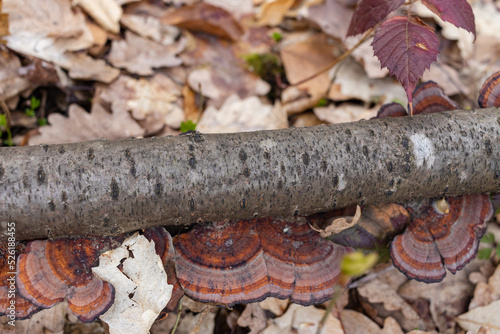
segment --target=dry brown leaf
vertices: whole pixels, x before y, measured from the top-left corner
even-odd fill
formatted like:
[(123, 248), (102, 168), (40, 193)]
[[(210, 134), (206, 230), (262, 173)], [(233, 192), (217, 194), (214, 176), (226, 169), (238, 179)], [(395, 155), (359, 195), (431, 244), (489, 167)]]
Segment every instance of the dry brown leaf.
[(488, 278), (488, 283), (479, 282), (476, 286), (474, 293), (474, 296), (469, 306), (470, 310), (480, 306), (484, 306), (489, 304), (493, 301), (500, 299), (500, 266), (497, 267), (492, 276)]
[(24, 320), (16, 320), (16, 328), (15, 333), (18, 334), (65, 334), (64, 330), (68, 313), (68, 309), (67, 302), (57, 303), (53, 308), (43, 310), (35, 314), (28, 319)]
[(300, 114), (295, 117), (294, 117), (292, 126), (295, 127), (305, 127), (318, 125), (324, 123), (312, 112), (306, 112)]
[(209, 107), (205, 110), (201, 119), (197, 127), (198, 131), (206, 133), (225, 133), (249, 131), (280, 129), (288, 127), (287, 117), (279, 103), (273, 106), (262, 103), (258, 97), (250, 97), (245, 99), (241, 99), (236, 95), (231, 95), (224, 103), (219, 110), (214, 107)]
[(240, 19), (245, 16), (249, 15), (253, 15), (254, 11), (254, 6), (252, 0), (240, 0), (236, 1), (232, 0), (204, 0), (204, 2), (223, 9), (232, 15), (236, 19)]
[(370, 79), (365, 72), (362, 65), (350, 58), (349, 58), (332, 69), (331, 72), (335, 75), (335, 79), (328, 95), (332, 100), (339, 101), (354, 99), (358, 99), (369, 103), (374, 102), (378, 105), (396, 100), (404, 104), (407, 104), (407, 97), (401, 85), (391, 78)]
[(399, 295), (409, 301), (414, 302), (421, 298), (428, 300), (430, 303), (429, 309), (432, 319), (440, 332), (444, 332), (448, 330), (452, 330), (456, 322), (449, 322), (450, 317), (458, 316), (466, 311), (474, 288), (468, 280), (469, 273), (473, 272), (478, 270), (480, 261), (475, 259), (462, 270), (453, 275), (447, 275), (443, 281), (439, 283), (429, 284), (413, 280), (409, 280), (398, 289)]
[(0, 44), (5, 42), (1, 37), (8, 35), (9, 33), (8, 14), (2, 14), (2, 0), (0, 0)]
[[(160, 19), (151, 15), (136, 14), (132, 14), (125, 13), (120, 20), (121, 24), (142, 37), (147, 38), (157, 43), (164, 45), (173, 45), (181, 30), (174, 26), (162, 23)], [(158, 10), (155, 6), (154, 9)], [(133, 7), (137, 9), (137, 6)], [(138, 7), (141, 9), (144, 7)]]
[(189, 52), (184, 52), (181, 57), (186, 65), (194, 65), (195, 69), (190, 72), (188, 76), (188, 83), (192, 89), (198, 93), (211, 99), (209, 104), (219, 107), (230, 95), (237, 94), (242, 98), (258, 95), (259, 96), (267, 94), (271, 88), (269, 84), (254, 74), (248, 71), (242, 58), (236, 54), (236, 46), (228, 41), (205, 36), (196, 37), (193, 42), (196, 46)]
[(230, 13), (221, 8), (213, 6), (207, 3), (202, 2), (192, 5), (184, 6), (173, 11), (163, 16), (162, 23), (178, 26), (178, 27), (193, 31), (199, 31), (229, 39), (236, 41), (243, 33), (243, 29)]
[(361, 298), (362, 306), (370, 317), (380, 324), (382, 324), (384, 319), (389, 316), (390, 316), (397, 320), (401, 327), (407, 331), (417, 328), (426, 329), (424, 322), (413, 308), (391, 287), (377, 278), (376, 278), (357, 288)]
[[(352, 51), (351, 56), (362, 64), (365, 71), (368, 77), (374, 79), (379, 78), (383, 78), (387, 76), (389, 72), (387, 68), (382, 68), (379, 59), (373, 54), (373, 50), (371, 45), (373, 41), (373, 37), (368, 39)], [(344, 42), (347, 48), (350, 49), (356, 45), (362, 37), (362, 35), (347, 37)]]
[(281, 316), (285, 311), (288, 306), (289, 302), (289, 300), (287, 299), (283, 300), (276, 298), (272, 297), (268, 297), (263, 301), (259, 303), (259, 305), (262, 309), (271, 311), (271, 312), (277, 316)]
[(360, 333), (367, 334), (403, 334), (403, 332), (396, 320), (391, 317), (385, 318), (382, 329), (374, 322), (364, 314), (351, 310), (342, 310), (340, 317), (345, 333), (346, 334), (356, 334)]
[(78, 5), (95, 20), (100, 26), (106, 30), (116, 34), (119, 33), (120, 28), (119, 21), (122, 14), (122, 9), (119, 4), (115, 1), (93, 0), (72, 0), (72, 5), (74, 6)]
[(249, 327), (250, 330), (249, 334), (258, 334), (267, 327), (267, 318), (263, 309), (259, 305), (258, 303), (251, 303), (246, 306), (244, 310), (238, 319), (237, 324), (241, 327)]
[(335, 0), (325, 0), (324, 3), (314, 6), (309, 7), (306, 16), (310, 20), (318, 24), (325, 33), (342, 40), (345, 38), (353, 12), (352, 9), (348, 9), (348, 7)]
[(34, 85), (39, 86), (44, 86), (55, 85), (59, 83), (59, 79), (58, 72), (53, 65), (44, 61), (34, 58), (32, 63), (18, 69), (18, 74), (22, 76), (28, 80)]
[(450, 66), (449, 66), (441, 62), (441, 57), (438, 56), (438, 62), (432, 64), (429, 70), (425, 71), (422, 77), (422, 81), (433, 81), (437, 83), (439, 87), (443, 89), (444, 93), (449, 96), (462, 93), (466, 95), (470, 93), (470, 88), (463, 84), (458, 71)]
[(275, 26), (280, 24), (283, 20), (286, 14), (294, 4), (295, 0), (268, 0), (260, 6), (260, 10), (257, 16), (260, 25), (266, 25)]
[(343, 231), (352, 227), (358, 223), (361, 218), (361, 208), (358, 204), (356, 207), (356, 211), (354, 216), (348, 216), (335, 218), (330, 224), (323, 229), (317, 229), (311, 226), (312, 229), (320, 233), (321, 238), (326, 238), (332, 235), (337, 234)]
[(108, 37), (108, 32), (107, 32), (102, 28), (96, 24), (88, 20), (87, 25), (91, 32), (94, 40), (92, 47), (89, 50), (89, 54), (95, 57), (99, 57), (103, 52), (104, 51), (106, 51), (106, 44)]
[(356, 104), (348, 103), (343, 103), (337, 106), (332, 104), (325, 107), (318, 107), (313, 109), (314, 113), (318, 118), (320, 120), (327, 123), (333, 124), (349, 122), (354, 122), (363, 119), (370, 119), (376, 115), (378, 108), (370, 108), (364, 107)]
[(116, 67), (125, 68), (129, 72), (145, 76), (154, 74), (153, 68), (166, 67), (175, 67), (182, 64), (182, 60), (175, 56), (184, 49), (185, 44), (183, 38), (173, 46), (165, 46), (141, 37), (129, 31), (125, 31), (125, 40), (113, 41), (111, 51), (109, 55), (109, 61)]
[(111, 108), (114, 113), (128, 115), (130, 111), (133, 118), (139, 122), (144, 130), (146, 135), (155, 134), (165, 126), (173, 128), (179, 128), (181, 123), (185, 119), (183, 109), (178, 105), (181, 95), (181, 88), (170, 79), (162, 74), (157, 74), (149, 79), (142, 78), (138, 80), (122, 75), (115, 81), (111, 85), (101, 88), (97, 95), (106, 102), (111, 104)]
[(32, 87), (32, 85), (29, 80), (21, 76), (18, 72), (21, 67), (21, 63), (18, 57), (13, 53), (7, 50), (0, 49), (0, 100), (6, 100), (13, 97), (17, 96), (21, 92)]
[[(279, 334), (286, 333), (309, 334), (313, 334), (317, 332), (318, 324), (320, 320), (323, 316), (325, 311), (313, 306), (306, 307), (295, 304), (291, 304), (285, 313), (280, 317), (270, 320), (270, 325), (261, 334)], [(322, 334), (344, 334), (341, 323), (338, 319), (329, 314), (323, 328), (320, 332)]]
[[(299, 33), (293, 33), (283, 41), (283, 46), (280, 51), (281, 58), (283, 63), (288, 81), (293, 85), (317, 73), (334, 60), (332, 52), (334, 48), (329, 42), (328, 38), (325, 34)], [(327, 73), (323, 73), (297, 86), (298, 88), (307, 90), (310, 96), (318, 98), (324, 96), (327, 92), (330, 80)]]
[(67, 53), (57, 62), (60, 66), (69, 70), (68, 74), (70, 78), (78, 80), (96, 80), (105, 83), (109, 83), (116, 79), (121, 74), (119, 70), (111, 67), (102, 59), (95, 59), (82, 53)]
[(500, 299), (491, 303), (486, 306), (478, 307), (468, 312), (461, 315), (457, 318), (457, 322), (459, 326), (466, 330), (470, 330), (476, 332), (483, 326), (487, 326), (491, 329), (491, 333), (496, 334), (500, 334)]
[(69, 106), (68, 117), (55, 113), (49, 115), (48, 118), (49, 125), (39, 128), (40, 135), (31, 137), (29, 140), (30, 145), (44, 144), (53, 144), (68, 143), (92, 140), (101, 138), (114, 139), (133, 137), (140, 137), (144, 135), (144, 131), (128, 114), (118, 113), (108, 113), (103, 107), (98, 104), (93, 105), (91, 113), (86, 112), (83, 108), (75, 104)]
[(307, 89), (301, 89), (295, 86), (290, 86), (283, 90), (281, 97), (281, 100), (283, 104), (283, 108), (288, 115), (292, 115), (301, 113), (307, 109), (314, 107), (318, 102), (321, 98), (321, 95), (319, 94), (312, 96), (307, 93)]

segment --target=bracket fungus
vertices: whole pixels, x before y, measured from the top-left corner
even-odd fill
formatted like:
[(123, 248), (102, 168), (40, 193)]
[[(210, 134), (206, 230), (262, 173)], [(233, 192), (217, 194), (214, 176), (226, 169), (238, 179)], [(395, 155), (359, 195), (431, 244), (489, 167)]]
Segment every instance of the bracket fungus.
[(236, 304), (260, 301), (270, 296), (282, 299), (289, 298), (293, 302), (304, 305), (319, 304), (331, 298), (335, 284), (340, 273), (340, 261), (343, 254), (350, 252), (351, 248), (337, 245), (323, 239), (306, 224), (269, 219), (197, 225), (192, 231), (173, 238), (176, 252), (175, 265), (178, 281), (188, 296), (200, 301), (231, 306)]
[[(29, 317), (33, 314), (41, 310), (41, 309), (15, 292), (15, 287), (15, 263), (14, 259), (15, 255), (12, 255), (9, 251), (13, 249), (3, 248), (4, 244), (0, 244), (0, 316), (6, 315), (12, 318), (21, 320)], [(23, 244), (18, 244), (15, 251), (18, 252), (23, 248)]]
[(123, 238), (97, 238), (79, 238), (75, 239), (65, 238), (55, 240), (33, 241), (26, 246), (25, 252), (19, 256), (17, 266), (18, 275), (16, 281), (19, 294), (39, 308), (50, 308), (55, 304), (67, 299), (69, 307), (81, 322), (91, 322), (104, 312), (112, 305), (114, 298), (114, 290), (111, 285), (95, 277), (91, 271), (91, 267), (96, 266), (100, 254), (119, 245)]
[(493, 208), (488, 195), (479, 194), (463, 196), (456, 198), (446, 198), (450, 208), (444, 210), (434, 201), (427, 200), (419, 203), (410, 204), (408, 209), (412, 217), (412, 221), (404, 233), (395, 237), (390, 247), (390, 254), (395, 266), (408, 277), (428, 283), (441, 281), (446, 275), (445, 266), (452, 274), (461, 269), (474, 258), (477, 252), (480, 240), (486, 229), (486, 224), (493, 214)]
[(479, 92), (478, 103), (480, 107), (485, 108), (494, 106), (496, 107), (500, 107), (500, 71), (490, 76), (484, 83), (482, 87)]
[(413, 93), (413, 113), (414, 115), (422, 113), (435, 113), (437, 112), (453, 110), (459, 108), (456, 102), (450, 99), (436, 83), (432, 81), (427, 81), (417, 86)]

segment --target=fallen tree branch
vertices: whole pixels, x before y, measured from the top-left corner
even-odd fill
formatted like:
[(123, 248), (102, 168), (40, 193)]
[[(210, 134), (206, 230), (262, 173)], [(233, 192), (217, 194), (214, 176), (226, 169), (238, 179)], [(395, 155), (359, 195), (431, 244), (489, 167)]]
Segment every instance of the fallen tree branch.
[(230, 134), (192, 134), (174, 137), (112, 141), (103, 140), (71, 144), (7, 148), (0, 148), (0, 222), (4, 228), (8, 222), (15, 222), (18, 240), (75, 235), (111, 235), (158, 225), (177, 225), (205, 221), (259, 217), (305, 215), (358, 203), (404, 202), (416, 198), (486, 192), (500, 192), (500, 109), (489, 108), (473, 111), (460, 111), (305, 128)]

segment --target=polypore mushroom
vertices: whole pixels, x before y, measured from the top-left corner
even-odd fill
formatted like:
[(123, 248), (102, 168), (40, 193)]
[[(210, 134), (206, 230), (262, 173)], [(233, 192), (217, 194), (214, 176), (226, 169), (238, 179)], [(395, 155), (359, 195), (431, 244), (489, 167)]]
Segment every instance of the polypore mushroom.
[(97, 238), (85, 238), (74, 239), (66, 238), (54, 240), (34, 241), (27, 245), (25, 252), (19, 256), (17, 267), (18, 274), (16, 282), (20, 295), (31, 302), (36, 306), (42, 308), (50, 308), (55, 304), (67, 299), (69, 307), (82, 322), (91, 322), (104, 312), (112, 305), (114, 298), (114, 290), (111, 285), (93, 276), (91, 267), (96, 266), (100, 254), (119, 245), (124, 238)]
[(483, 108), (495, 106), (496, 107), (500, 107), (500, 71), (494, 74), (487, 79), (484, 83), (482, 87), (479, 92), (479, 96), (478, 100), (479, 106)]
[(390, 248), (391, 257), (395, 266), (408, 277), (429, 283), (441, 281), (446, 275), (445, 266), (452, 274), (461, 269), (474, 258), (477, 253), (479, 242), (485, 231), (487, 222), (493, 214), (493, 209), (488, 195), (479, 194), (446, 199), (450, 207), (444, 209), (432, 201), (428, 200), (421, 202), (417, 205), (413, 204), (408, 209), (412, 217), (412, 221), (404, 233), (395, 237)]
[(396, 117), (404, 116), (408, 115), (408, 114), (405, 109), (402, 105), (396, 102), (390, 102), (392, 103), (388, 103), (381, 106), (377, 113), (377, 115), (375, 118)]
[(323, 239), (307, 225), (268, 219), (198, 225), (190, 232), (173, 238), (177, 257), (175, 261), (177, 277), (186, 294), (195, 300), (230, 306), (240, 303), (260, 301), (269, 296), (281, 298), (290, 298), (292, 302), (308, 305), (322, 302), (331, 298), (339, 271), (341, 256), (351, 250)]
[[(379, 247), (386, 247), (394, 236), (402, 232), (408, 224), (409, 220), (409, 215), (406, 209), (398, 204), (392, 203), (393, 204), (363, 206), (361, 212), (361, 218), (354, 226), (340, 232), (329, 237), (329, 239), (335, 243), (356, 248), (369, 249), (375, 249)], [(328, 222), (336, 218), (334, 217), (322, 216), (322, 224), (328, 224)], [(312, 219), (317, 222), (318, 219), (313, 216)]]
[(413, 93), (413, 114), (428, 113), (434, 113), (444, 111), (457, 109), (458, 107), (457, 103), (449, 98), (443, 91), (435, 82), (431, 81), (427, 81), (417, 86)]
[[(4, 244), (0, 244), (0, 316), (5, 315), (11, 316), (11, 318), (20, 320), (28, 318), (33, 314), (41, 310), (41, 309), (19, 295), (15, 290), (15, 283), (16, 271), (14, 257), (15, 255), (11, 254)], [(16, 251), (19, 251), (19, 247), (16, 247)], [(13, 256), (12, 259), (9, 255)]]

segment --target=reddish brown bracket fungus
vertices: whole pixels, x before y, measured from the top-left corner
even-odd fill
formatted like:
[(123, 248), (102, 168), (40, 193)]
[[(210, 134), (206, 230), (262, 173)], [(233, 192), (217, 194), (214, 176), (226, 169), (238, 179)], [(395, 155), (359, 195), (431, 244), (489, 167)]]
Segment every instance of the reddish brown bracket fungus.
[(114, 298), (114, 290), (111, 285), (93, 276), (91, 267), (96, 266), (100, 254), (119, 245), (124, 238), (98, 238), (87, 238), (71, 239), (67, 238), (54, 240), (34, 241), (27, 245), (25, 252), (19, 256), (17, 267), (18, 274), (16, 284), (20, 295), (31, 302), (36, 306), (42, 308), (48, 308), (67, 298), (69, 307), (82, 322), (89, 322), (94, 320), (112, 305)]
[(387, 104), (382, 105), (377, 113), (377, 115), (375, 118), (396, 117), (404, 116), (408, 115), (408, 114), (405, 109), (402, 105), (396, 102), (392, 102)]
[(445, 267), (453, 273), (461, 269), (474, 258), (477, 252), (479, 241), (486, 229), (486, 222), (491, 218), (493, 211), (488, 195), (467, 195), (457, 198), (447, 198), (449, 205), (449, 212), (444, 212), (431, 201), (427, 200), (409, 208), (412, 218), (410, 225), (404, 233), (395, 237), (390, 248), (391, 257), (395, 266), (408, 277), (429, 283), (441, 281), (446, 274)]
[(417, 86), (413, 93), (413, 114), (428, 113), (434, 113), (444, 111), (453, 110), (459, 108), (456, 102), (450, 99), (436, 83), (432, 81), (427, 81)]
[(190, 232), (173, 238), (177, 257), (175, 261), (177, 277), (186, 294), (197, 300), (230, 306), (240, 303), (260, 301), (269, 296), (274, 296), (282, 299), (290, 298), (292, 302), (308, 305), (323, 302), (331, 298), (339, 271), (340, 258), (351, 249), (338, 245), (323, 239), (307, 225), (268, 219), (199, 225)]
[[(386, 247), (394, 236), (401, 233), (406, 227), (409, 221), (409, 215), (406, 209), (398, 204), (394, 203), (376, 206), (363, 206), (361, 212), (361, 217), (357, 224), (352, 227), (328, 238), (335, 243), (356, 248), (369, 249), (375, 249), (379, 247)], [(321, 214), (321, 224), (328, 224), (329, 221), (335, 218), (332, 213)], [(311, 220), (318, 224), (318, 218), (311, 216)], [(354, 209), (350, 209), (352, 210), (346, 214), (352, 214)]]
[(487, 79), (480, 90), (479, 95), (478, 102), (480, 107), (484, 108), (489, 107), (500, 107), (500, 71), (494, 74)]
[[(0, 244), (0, 316), (7, 315), (14, 319), (17, 319), (21, 320), (29, 317), (41, 309), (19, 295), (16, 291), (15, 285), (16, 271), (14, 257), (9, 257), (9, 255), (14, 256), (16, 255), (10, 254), (12, 249), (7, 249), (4, 244)], [(20, 251), (20, 247), (16, 247), (16, 251)]]

